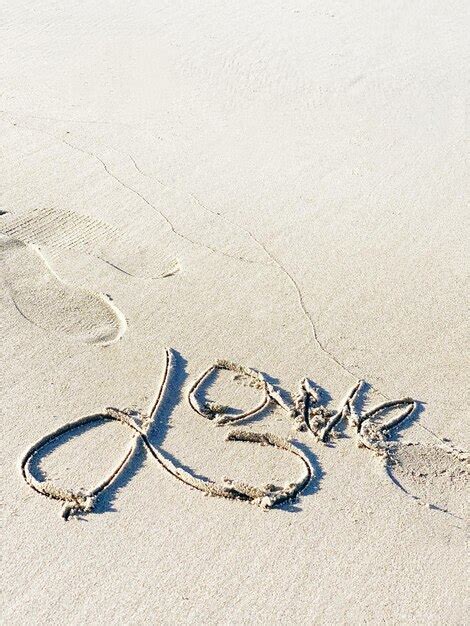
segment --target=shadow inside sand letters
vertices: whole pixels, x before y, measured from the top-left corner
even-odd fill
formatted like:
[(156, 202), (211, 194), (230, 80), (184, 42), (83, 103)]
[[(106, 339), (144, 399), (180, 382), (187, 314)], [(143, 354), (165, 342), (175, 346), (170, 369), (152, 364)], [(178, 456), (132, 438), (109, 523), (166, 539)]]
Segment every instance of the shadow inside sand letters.
[[(89, 416), (90, 421), (82, 423), (85, 417), (60, 428), (34, 446), (23, 466), (27, 468), (32, 480), (28, 480), (23, 468), (23, 474), (32, 488), (39, 492), (64, 502), (63, 518), (68, 519), (71, 513), (81, 519), (91, 510), (98, 514), (116, 512), (115, 503), (118, 495), (134, 478), (150, 452), (165, 469), (171, 468), (170, 473), (184, 482), (201, 490), (200, 485), (207, 485), (209, 495), (221, 495), (228, 498), (253, 501), (263, 496), (264, 492), (240, 483), (244, 488), (238, 489), (236, 481), (229, 481), (226, 491), (221, 490), (206, 476), (198, 474), (162, 448), (170, 425), (171, 416), (181, 400), (181, 391), (187, 380), (186, 361), (179, 352), (171, 350), (171, 373), (168, 377), (157, 398), (156, 404), (150, 416), (142, 418), (143, 422), (147, 419), (149, 424), (146, 430), (141, 432), (141, 436), (133, 434), (132, 444), (117, 470), (100, 486), (87, 492), (81, 491), (74, 492), (61, 487), (57, 487), (41, 490), (41, 485), (51, 485), (41, 468), (41, 461), (62, 446), (103, 424), (109, 417), (106, 413)], [(313, 494), (317, 489), (323, 474), (315, 456), (309, 448), (300, 442), (296, 442), (297, 455), (305, 457), (313, 470), (310, 474), (308, 481), (299, 488), (296, 483), (291, 483), (304, 495)], [(298, 506), (294, 506), (290, 497), (278, 502), (281, 510), (293, 512), (301, 510)], [(240, 441), (256, 441), (265, 445), (272, 445), (279, 447), (277, 441), (273, 442), (247, 438), (234, 438)], [(87, 498), (93, 500), (93, 506), (89, 508), (84, 503)], [(184, 476), (191, 476), (191, 481), (184, 480)], [(152, 448), (159, 451), (157, 455), (152, 452)], [(253, 421), (257, 420), (260, 416), (254, 416)]]
[[(402, 440), (402, 433), (419, 420), (424, 408), (423, 403), (407, 398), (386, 401), (371, 407), (368, 397), (373, 388), (362, 381), (356, 383), (335, 409), (330, 408), (330, 394), (307, 378), (301, 379), (297, 395), (288, 393), (278, 387), (276, 379), (226, 360), (216, 361), (191, 386), (187, 385), (187, 362), (179, 352), (168, 348), (162, 378), (152, 410), (147, 414), (128, 409), (107, 408), (104, 412), (83, 417), (60, 427), (31, 446), (21, 460), (21, 471), (27, 484), (40, 494), (62, 502), (64, 519), (91, 512), (102, 513), (113, 511), (117, 495), (134, 477), (145, 459), (152, 457), (167, 474), (188, 486), (211, 496), (248, 501), (265, 509), (277, 508), (286, 512), (299, 512), (298, 497), (312, 495), (319, 490), (324, 472), (316, 456), (305, 442), (302, 433), (320, 444), (334, 447), (336, 438), (354, 439), (365, 453), (373, 453), (381, 462), (392, 484), (419, 503), (431, 509), (449, 513), (455, 517), (468, 479), (468, 454), (451, 446)], [(268, 484), (263, 487), (227, 478), (218, 483), (196, 472), (164, 448), (165, 437), (171, 426), (171, 417), (182, 398), (182, 389), (186, 386), (188, 404), (196, 414), (218, 427), (231, 425), (231, 429), (220, 428), (221, 433), (226, 433), (225, 442), (242, 442), (274, 447), (281, 453), (293, 454), (302, 465), (302, 472), (298, 478), (283, 485)], [(61, 446), (106, 421), (113, 421), (129, 430), (130, 437), (125, 453), (108, 476), (92, 489), (69, 490), (48, 480), (41, 468), (41, 460)], [(241, 413), (219, 404), (218, 421), (205, 408), (207, 404), (206, 395), (217, 369), (235, 373), (234, 377), (240, 385), (252, 385), (261, 396), (261, 401), (251, 410)], [(234, 420), (252, 424), (260, 420), (277, 406), (296, 432), (295, 439), (286, 439), (272, 433), (245, 428), (232, 429)]]

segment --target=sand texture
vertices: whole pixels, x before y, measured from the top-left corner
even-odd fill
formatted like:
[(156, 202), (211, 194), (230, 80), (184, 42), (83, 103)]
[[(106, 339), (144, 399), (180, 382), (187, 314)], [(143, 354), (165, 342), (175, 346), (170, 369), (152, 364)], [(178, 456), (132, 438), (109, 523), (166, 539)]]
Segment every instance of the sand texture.
[(468, 151), (465, 103), (468, 98), (469, 12), (466, 2), (306, 1), (69, 2), (3, 3), (0, 26), (0, 411), (2, 419), (2, 593), (1, 624), (325, 624), (467, 624), (469, 439), (468, 423)]

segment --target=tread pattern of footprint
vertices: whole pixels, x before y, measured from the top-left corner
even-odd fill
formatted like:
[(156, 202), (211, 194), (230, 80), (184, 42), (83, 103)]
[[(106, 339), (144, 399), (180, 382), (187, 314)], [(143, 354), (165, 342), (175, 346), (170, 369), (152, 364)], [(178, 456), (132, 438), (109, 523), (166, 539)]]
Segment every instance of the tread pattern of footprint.
[(38, 250), (33, 246), (12, 238), (0, 235), (0, 277), (6, 287), (16, 309), (21, 316), (33, 324), (47, 331), (57, 332), (86, 343), (106, 345), (116, 342), (125, 332), (127, 325), (124, 315), (103, 294), (65, 284), (49, 266)]
[(20, 216), (13, 220), (0, 223), (0, 232), (13, 238), (34, 245), (47, 247), (52, 257), (64, 249), (77, 251), (94, 257), (108, 264), (120, 272), (132, 277), (149, 280), (163, 278), (173, 275), (179, 271), (178, 262), (174, 259), (164, 255), (154, 247), (144, 245), (137, 240), (123, 233), (117, 228), (97, 219), (71, 211), (52, 208), (40, 208)]

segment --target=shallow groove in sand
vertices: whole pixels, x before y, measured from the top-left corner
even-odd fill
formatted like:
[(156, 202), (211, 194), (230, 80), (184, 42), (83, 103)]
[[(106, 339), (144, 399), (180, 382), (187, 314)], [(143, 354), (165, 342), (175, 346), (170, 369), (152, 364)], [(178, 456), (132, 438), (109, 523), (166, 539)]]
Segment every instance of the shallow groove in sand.
[[(108, 176), (115, 180), (119, 185), (141, 199), (143, 202), (155, 212), (157, 212), (175, 236), (197, 247), (206, 249), (212, 253), (219, 254), (222, 256), (250, 264), (256, 264), (256, 261), (252, 261), (241, 256), (233, 255), (218, 248), (213, 247), (206, 243), (193, 239), (176, 228), (170, 218), (138, 190), (133, 187), (124, 181), (112, 171), (104, 160), (95, 153), (80, 147), (72, 143), (63, 137), (57, 135), (22, 123), (14, 122), (4, 117), (0, 119), (16, 128), (29, 130), (49, 137), (67, 146), (71, 149), (92, 158), (97, 161), (104, 170)], [(135, 169), (143, 173), (138, 167), (133, 157), (128, 155)], [(155, 178), (160, 185), (166, 188), (171, 188)]]
[[(206, 479), (199, 478), (182, 468), (177, 466), (157, 447), (151, 443), (147, 434), (153, 420), (157, 419), (160, 404), (167, 390), (173, 366), (173, 353), (171, 349), (166, 349), (165, 367), (155, 403), (149, 415), (143, 415), (134, 411), (108, 408), (102, 413), (83, 417), (62, 426), (42, 438), (31, 446), (20, 459), (20, 470), (23, 478), (32, 489), (41, 494), (63, 503), (62, 517), (67, 520), (71, 515), (87, 513), (93, 509), (97, 497), (115, 481), (125, 470), (135, 453), (139, 438), (149, 453), (166, 472), (181, 482), (210, 496), (222, 497), (233, 500), (244, 500), (257, 505), (264, 509), (268, 509), (294, 499), (307, 486), (314, 476), (314, 471), (308, 458), (300, 449), (285, 439), (270, 433), (261, 433), (238, 429), (228, 433), (226, 440), (233, 441), (255, 443), (265, 446), (270, 446), (293, 455), (302, 462), (302, 473), (298, 479), (282, 487), (270, 484), (263, 487), (257, 487), (247, 483), (225, 478), (219, 483)], [(32, 470), (33, 462), (44, 448), (60, 437), (77, 429), (102, 420), (113, 420), (123, 424), (132, 431), (132, 437), (124, 455), (108, 476), (92, 489), (86, 490), (72, 490), (56, 485), (49, 481), (36, 478)]]

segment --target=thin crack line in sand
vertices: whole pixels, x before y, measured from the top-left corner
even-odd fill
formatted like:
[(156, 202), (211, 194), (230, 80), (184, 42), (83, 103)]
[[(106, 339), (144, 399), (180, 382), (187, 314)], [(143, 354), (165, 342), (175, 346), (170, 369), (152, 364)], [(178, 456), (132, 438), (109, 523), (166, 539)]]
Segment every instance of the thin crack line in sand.
[[(243, 257), (232, 255), (209, 245), (192, 239), (176, 229), (176, 228), (167, 215), (160, 210), (136, 189), (126, 183), (110, 170), (107, 164), (95, 153), (76, 146), (65, 139), (52, 133), (20, 123), (10, 121), (4, 118), (0, 118), (5, 122), (16, 128), (22, 128), (48, 136), (66, 145), (70, 148), (94, 159), (99, 162), (107, 174), (123, 187), (138, 197), (153, 210), (158, 213), (167, 224), (174, 235), (198, 247), (206, 249), (215, 254), (219, 254), (225, 257), (251, 264), (256, 264), (256, 261), (252, 261)], [(136, 164), (134, 159), (128, 155), (131, 160), (138, 171), (143, 174)], [(170, 189), (172, 188), (166, 185), (157, 179), (154, 179), (165, 188)]]
[[(202, 209), (220, 218), (233, 226), (243, 231), (271, 260), (284, 274), (293, 286), (297, 294), (298, 301), (304, 316), (311, 329), (311, 333), (315, 343), (326, 356), (348, 374), (355, 379), (358, 377), (332, 353), (323, 344), (318, 335), (317, 329), (310, 313), (306, 308), (302, 292), (297, 282), (292, 275), (281, 263), (267, 247), (249, 230), (228, 218), (223, 214), (213, 210), (208, 207), (203, 203), (192, 193), (188, 193)], [(416, 425), (420, 428), (426, 431), (443, 444), (445, 441), (430, 429), (417, 421)], [(392, 400), (389, 396), (375, 386), (369, 383), (371, 388), (379, 395), (388, 400)]]
[[(299, 304), (306, 319), (311, 329), (312, 336), (315, 342), (322, 351), (334, 362), (351, 376), (356, 378), (356, 375), (352, 372), (335, 357), (335, 355), (328, 351), (319, 339), (317, 331), (311, 315), (305, 305), (302, 292), (297, 282), (292, 275), (253, 233), (239, 224), (232, 221), (224, 215), (209, 208), (205, 205), (191, 192), (183, 192), (193, 199), (202, 209), (230, 224), (237, 229), (243, 231), (263, 252), (285, 275), (293, 286), (296, 292)], [(142, 170), (131, 155), (128, 155), (138, 172), (145, 177), (154, 178), (161, 185), (168, 188), (160, 179), (149, 175)], [(267, 268), (273, 264), (262, 264)], [(385, 394), (380, 394), (386, 398)]]
[(331, 360), (356, 380), (357, 376), (352, 372), (342, 363), (338, 359), (334, 354), (327, 350), (319, 338), (315, 324), (310, 313), (305, 306), (303, 295), (299, 285), (292, 275), (281, 263), (274, 255), (251, 231), (227, 218), (227, 217), (205, 206), (195, 195), (191, 193), (191, 197), (205, 210), (220, 217), (225, 221), (229, 223), (236, 228), (240, 229), (247, 234), (252, 241), (263, 251), (288, 279), (294, 288), (296, 292), (299, 305), (306, 320), (311, 329), (311, 334), (315, 342), (322, 352)]
[[(320, 340), (318, 336), (317, 330), (310, 313), (306, 308), (302, 292), (297, 282), (292, 275), (280, 262), (264, 244), (250, 231), (239, 224), (232, 221), (224, 215), (209, 208), (205, 205), (191, 192), (186, 192), (202, 209), (230, 224), (237, 229), (243, 231), (264, 253), (281, 271), (288, 279), (293, 286), (296, 292), (298, 301), (303, 313), (311, 329), (311, 334), (315, 342), (323, 353), (331, 360), (349, 374), (353, 379), (358, 377), (341, 363), (335, 355), (326, 349), (326, 348)], [(137, 171), (142, 175), (148, 177), (153, 178), (141, 170), (133, 157), (129, 155)], [(383, 398), (390, 399), (386, 395), (373, 387)], [(159, 179), (155, 178), (159, 184), (168, 187)], [(263, 264), (267, 267), (272, 264)]]
[[(54, 137), (71, 148), (91, 157), (99, 161), (106, 173), (123, 187), (138, 197), (153, 210), (159, 214), (167, 224), (171, 232), (176, 236), (198, 247), (206, 249), (215, 254), (219, 254), (225, 257), (243, 262), (252, 264), (256, 262), (237, 256), (232, 255), (221, 250), (193, 239), (184, 234), (177, 229), (165, 213), (164, 213), (152, 203), (140, 192), (125, 182), (110, 170), (108, 166), (96, 153), (90, 152), (75, 145), (62, 138)], [(163, 187), (170, 189), (167, 185)], [(161, 182), (157, 180), (161, 185)]]
[[(239, 224), (231, 220), (221, 213), (213, 210), (204, 205), (196, 195), (190, 192), (183, 192), (193, 199), (203, 210), (230, 224), (235, 228), (245, 233), (263, 252), (287, 277), (296, 290), (298, 300), (304, 316), (307, 320), (310, 326), (314, 340), (321, 350), (340, 367), (352, 376), (357, 377), (348, 369), (330, 352), (325, 348), (319, 339), (314, 322), (304, 303), (303, 295), (298, 284), (291, 274), (253, 233)], [(164, 183), (159, 179), (144, 172), (138, 165), (132, 155), (128, 155), (138, 172), (145, 177), (155, 179), (158, 183), (166, 188), (170, 187)], [(267, 268), (272, 264), (262, 264)]]
[[(201, 204), (199, 200), (192, 194), (181, 190), (165, 183), (156, 176), (148, 174), (141, 169), (135, 159), (131, 154), (127, 154), (128, 158), (130, 159), (138, 173), (145, 177), (155, 181), (165, 189), (182, 193), (193, 199), (203, 209), (219, 217), (221, 216), (215, 212), (209, 210)], [(260, 262), (244, 258), (245, 257), (231, 255), (218, 249), (215, 249), (199, 242), (192, 242), (206, 247), (214, 252), (219, 253), (230, 258), (251, 264), (263, 265), (267, 267), (268, 265)]]

